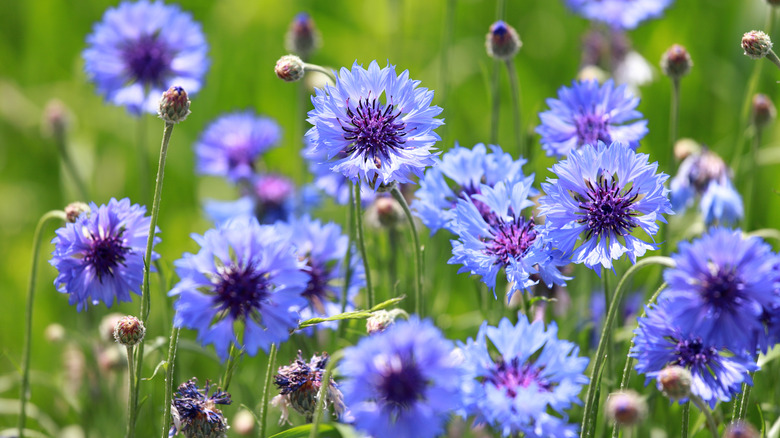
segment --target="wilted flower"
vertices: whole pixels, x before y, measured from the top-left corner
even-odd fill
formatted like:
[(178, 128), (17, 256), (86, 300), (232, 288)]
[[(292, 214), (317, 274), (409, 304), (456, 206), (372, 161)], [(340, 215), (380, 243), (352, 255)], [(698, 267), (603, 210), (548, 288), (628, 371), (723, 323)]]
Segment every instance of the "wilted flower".
[[(322, 384), (322, 380), (329, 358), (327, 352), (320, 355), (314, 354), (308, 363), (303, 358), (299, 349), (297, 358), (289, 365), (279, 367), (278, 372), (274, 378), (275, 384), (281, 393), (272, 400), (273, 405), (279, 406), (282, 410), (281, 424), (287, 421), (288, 414), (287, 410), (290, 406), (306, 418), (306, 422), (311, 422), (316, 409), (316, 405)], [(321, 406), (327, 411), (329, 405), (334, 407), (334, 414), (341, 416), (346, 410), (342, 394), (334, 380), (330, 378), (326, 392), (326, 398)]]
[(186, 438), (225, 438), (228, 427), (227, 422), (217, 404), (228, 405), (232, 402), (230, 394), (218, 388), (209, 396), (211, 386), (208, 380), (202, 389), (197, 386), (197, 379), (193, 378), (179, 386), (171, 404), (172, 424), (168, 436), (174, 436), (181, 432)]

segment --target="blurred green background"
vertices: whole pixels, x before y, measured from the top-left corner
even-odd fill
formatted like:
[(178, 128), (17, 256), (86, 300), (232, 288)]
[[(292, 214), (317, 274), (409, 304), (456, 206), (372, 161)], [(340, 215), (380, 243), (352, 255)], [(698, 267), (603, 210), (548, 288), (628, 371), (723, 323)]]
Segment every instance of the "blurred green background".
[[(323, 46), (309, 61), (334, 68), (378, 60), (381, 66), (388, 62), (436, 92), (434, 103), (443, 107), (440, 149), (448, 150), (456, 141), (465, 146), (489, 141), (491, 60), (484, 51), (485, 33), (496, 17), (496, 1), (331, 0), (327, 1), (192, 0), (180, 3), (201, 23), (210, 47), (211, 64), (202, 91), (192, 99), (192, 115), (174, 130), (169, 153), (160, 218), (162, 243), (156, 247), (165, 268), (161, 282), (154, 279), (145, 376), (151, 376), (166, 347), (172, 312), (165, 290), (176, 279), (170, 268), (183, 252), (198, 250), (190, 235), (210, 228), (199, 206), (204, 197), (233, 199), (236, 190), (220, 180), (195, 176), (192, 145), (206, 124), (224, 112), (248, 108), (276, 119), (284, 129), (283, 144), (263, 157), (268, 169), (290, 175), (299, 183), (308, 182), (299, 154), (306, 122), (296, 99), (298, 85), (281, 82), (273, 73), (274, 62), (284, 53), (284, 33), (297, 12), (309, 11), (322, 35)], [(34, 226), (43, 213), (77, 200), (77, 190), (60, 162), (55, 143), (42, 124), (46, 103), (58, 98), (69, 110), (69, 150), (98, 205), (113, 197), (149, 204), (153, 182), (141, 184), (138, 147), (145, 148), (154, 173), (163, 123), (148, 114), (139, 121), (120, 108), (104, 103), (84, 74), (81, 53), (93, 25), (115, 1), (5, 0), (0, 3), (0, 215), (0, 288), (4, 300), (0, 329), (0, 429), (15, 428), (26, 294)], [(662, 53), (674, 43), (685, 45), (695, 62), (691, 74), (683, 79), (679, 136), (695, 138), (731, 161), (740, 131), (739, 116), (751, 70), (765, 62), (757, 89), (777, 102), (779, 72), (768, 61), (754, 61), (743, 55), (739, 44), (743, 32), (764, 27), (770, 10), (764, 0), (677, 0), (661, 19), (648, 21), (629, 33), (634, 49), (653, 65), (656, 80), (642, 87), (639, 109), (648, 120), (650, 131), (639, 149), (668, 168), (670, 83), (657, 66)], [(125, 378), (121, 368), (103, 368), (105, 346), (95, 340), (98, 322), (109, 312), (137, 314), (140, 300), (108, 309), (102, 304), (79, 314), (51, 284), (57, 273), (46, 262), (53, 247), (43, 244), (34, 313), (32, 361), (32, 402), (41, 413), (32, 413), (27, 425), (53, 437), (80, 429), (89, 436), (121, 436), (124, 431)], [(524, 44), (515, 61), (521, 83), (523, 127), (531, 134), (547, 99), (576, 77), (581, 59), (581, 37), (590, 24), (566, 10), (563, 1), (507, 1), (506, 21), (517, 29)], [(474, 336), (485, 314), (479, 312), (481, 283), (456, 273), (458, 267), (447, 265), (450, 238), (442, 232), (430, 239), (422, 229), (426, 253), (425, 289), (428, 312), (452, 340)], [(569, 289), (574, 304), (558, 319), (561, 337), (577, 341), (588, 352), (588, 295), (599, 279), (591, 272), (578, 268)], [(748, 178), (756, 178), (760, 195), (752, 207), (755, 228), (774, 227), (780, 217), (778, 166), (768, 151), (759, 175), (737, 174), (736, 185), (743, 190)], [(177, 383), (192, 377), (217, 380), (223, 371), (211, 347), (204, 351), (194, 343), (194, 332), (184, 331), (176, 365)], [(262, 355), (243, 359), (230, 390), (235, 404), (224, 411), (231, 420), (241, 403), (253, 409), (258, 401), (267, 359)], [(141, 384), (142, 397), (148, 394), (139, 419), (139, 436), (159, 435), (162, 398), (161, 375)], [(381, 298), (389, 296), (387, 235), (373, 229), (369, 234), (373, 270)], [(346, 342), (324, 336), (319, 344), (295, 338), (283, 346), (277, 362), (288, 363), (300, 347), (307, 354), (355, 342), (362, 325), (353, 324)], [(675, 437), (679, 428), (679, 409), (653, 394), (651, 421), (646, 428)], [(508, 79), (503, 69), (499, 144), (516, 156)], [(756, 399), (775, 403), (763, 407), (766, 421), (777, 419), (777, 393), (766, 373), (758, 373)], [(396, 259), (403, 281), (399, 290), (411, 293), (411, 253), (405, 230), (401, 230), (403, 257)], [(526, 170), (536, 172), (538, 187), (554, 161), (542, 155), (536, 135), (532, 138), (533, 160)], [(649, 295), (657, 287), (660, 270), (650, 270), (634, 282)], [(314, 214), (344, 222), (346, 212), (328, 202)], [(616, 370), (622, 367), (630, 326), (618, 333)], [(52, 322), (65, 327), (65, 341), (48, 341), (43, 334)], [(487, 317), (493, 322), (514, 312), (488, 302)], [(764, 135), (763, 150), (776, 147), (777, 129), (773, 124)], [(681, 236), (695, 215), (672, 221), (672, 230)], [(277, 409), (269, 413), (270, 430), (276, 430)], [(54, 237), (54, 226), (45, 231), (45, 243)], [(571, 421), (579, 421), (581, 408), (574, 408)], [(633, 377), (634, 386), (641, 388), (642, 378)], [(731, 415), (728, 404), (718, 413)], [(165, 346), (152, 348), (157, 337)], [(620, 379), (615, 370), (606, 380)]]

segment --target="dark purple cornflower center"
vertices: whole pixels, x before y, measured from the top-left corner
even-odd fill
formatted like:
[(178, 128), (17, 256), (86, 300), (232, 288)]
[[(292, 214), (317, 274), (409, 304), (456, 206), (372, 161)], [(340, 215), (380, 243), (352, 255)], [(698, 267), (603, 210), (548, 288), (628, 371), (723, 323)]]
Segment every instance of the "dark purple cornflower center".
[(707, 367), (713, 357), (717, 355), (717, 349), (713, 347), (704, 347), (701, 337), (692, 337), (691, 339), (678, 341), (674, 349), (676, 357), (674, 364), (691, 369), (698, 367)]
[(505, 222), (504, 220), (493, 213), (490, 213), (491, 217), (488, 223), (492, 225), (491, 230), (493, 234), (492, 238), (487, 241), (485, 251), (490, 254), (497, 256), (499, 261), (504, 265), (509, 265), (509, 259), (516, 259), (523, 256), (526, 251), (534, 242), (538, 234), (534, 229), (535, 225), (533, 217), (526, 221), (524, 217), (520, 216), (509, 222)]
[(637, 213), (631, 207), (638, 198), (638, 191), (632, 195), (633, 187), (630, 183), (622, 188), (615, 178), (610, 178), (611, 182), (601, 174), (595, 186), (589, 179), (585, 181), (587, 188), (587, 200), (579, 196), (579, 207), (583, 216), (577, 222), (587, 224), (588, 228), (586, 238), (590, 239), (593, 235), (600, 236), (605, 233), (605, 237), (610, 235), (621, 236), (628, 235), (638, 224), (634, 218)]
[(331, 276), (331, 270), (328, 266), (318, 263), (312, 263), (311, 257), (307, 263), (309, 270), (306, 271), (309, 276), (309, 280), (307, 284), (306, 288), (303, 292), (303, 296), (307, 299), (313, 308), (321, 315), (325, 315), (325, 302), (333, 298), (333, 293), (328, 286)]
[(513, 398), (517, 396), (519, 389), (527, 388), (533, 384), (537, 386), (539, 392), (551, 392), (554, 385), (541, 376), (542, 370), (527, 362), (521, 363), (519, 358), (515, 357), (508, 363), (501, 358), (496, 362), (495, 366), (484, 379), (483, 384), (492, 384), (497, 388), (506, 390), (506, 395)]
[(169, 49), (158, 37), (157, 33), (150, 35), (145, 35), (136, 40), (127, 44), (123, 51), (123, 57), (128, 71), (135, 82), (139, 82), (145, 85), (164, 87), (164, 76), (169, 73), (173, 55)]
[(84, 257), (85, 262), (93, 268), (101, 284), (104, 275), (114, 275), (114, 268), (120, 264), (124, 265), (126, 255), (133, 250), (129, 247), (123, 246), (123, 235), (126, 229), (122, 227), (116, 235), (109, 233), (102, 232), (97, 236), (94, 234), (90, 233), (90, 245)]
[(605, 115), (589, 113), (575, 116), (574, 121), (580, 146), (587, 144), (595, 146), (599, 140), (607, 144), (611, 144), (611, 137), (609, 133), (609, 118)]
[(385, 363), (378, 367), (381, 374), (381, 378), (379, 382), (378, 389), (380, 395), (383, 400), (391, 406), (405, 409), (411, 406), (414, 402), (423, 398), (425, 389), (427, 382), (420, 371), (416, 363), (410, 358), (403, 358), (398, 355), (389, 357), (385, 357)]
[(217, 311), (218, 318), (229, 316), (233, 320), (241, 318), (245, 319), (254, 317), (256, 311), (260, 309), (269, 295), (270, 289), (267, 272), (257, 271), (252, 264), (242, 267), (234, 265), (219, 268), (215, 288), (215, 302), (218, 306)]
[(352, 146), (345, 151), (350, 155), (356, 151), (363, 156), (365, 162), (372, 158), (376, 168), (381, 168), (383, 160), (389, 159), (389, 152), (401, 148), (406, 141), (406, 125), (399, 117), (401, 113), (392, 103), (383, 104), (376, 98), (371, 99), (370, 94), (368, 98), (359, 100), (358, 105), (354, 111), (349, 107), (349, 98), (347, 102), (347, 115), (350, 119), (351, 126), (342, 125), (342, 129), (345, 133), (344, 139), (352, 142)]
[(744, 298), (744, 284), (737, 274), (735, 268), (727, 269), (716, 267), (712, 267), (710, 271), (705, 275), (700, 284), (699, 293), (705, 303), (710, 307), (715, 309), (719, 312), (730, 311), (736, 311), (735, 305), (738, 305)]

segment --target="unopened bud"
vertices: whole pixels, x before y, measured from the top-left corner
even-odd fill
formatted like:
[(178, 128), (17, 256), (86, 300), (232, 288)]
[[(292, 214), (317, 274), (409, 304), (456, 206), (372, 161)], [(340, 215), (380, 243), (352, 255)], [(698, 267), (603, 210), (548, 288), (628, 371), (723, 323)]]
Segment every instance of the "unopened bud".
[(664, 368), (657, 377), (658, 387), (667, 397), (675, 401), (681, 400), (689, 397), (691, 393), (690, 391), (691, 387), (692, 379), (691, 373), (685, 368), (676, 365)]
[(254, 430), (254, 426), (256, 422), (254, 415), (250, 411), (246, 409), (241, 409), (235, 416), (231, 422), (232, 426), (232, 430), (236, 432), (239, 436), (247, 436), (251, 434)]
[(181, 87), (177, 86), (173, 86), (166, 90), (162, 95), (159, 105), (158, 116), (167, 123), (174, 124), (184, 121), (190, 113), (190, 102), (186, 91)]
[(674, 155), (677, 160), (683, 160), (689, 156), (693, 154), (698, 154), (701, 150), (701, 145), (693, 139), (687, 138), (682, 138), (677, 140), (674, 146)]
[(765, 32), (753, 30), (744, 34), (741, 43), (741, 45), (744, 51), (744, 54), (754, 59), (759, 59), (764, 57), (772, 50), (772, 43), (770, 38)]
[(486, 37), (486, 47), (488, 55), (499, 60), (508, 60), (513, 58), (522, 46), (522, 43), (519, 38), (518, 34), (514, 28), (503, 21), (499, 20), (490, 26), (490, 30)]
[(134, 316), (125, 316), (116, 323), (114, 331), (114, 338), (119, 343), (126, 346), (132, 346), (142, 341), (145, 334), (145, 328), (143, 323)]
[(68, 109), (62, 101), (55, 99), (51, 99), (46, 105), (43, 114), (43, 131), (45, 135), (49, 135), (55, 137), (62, 137), (70, 123), (71, 116)]
[(777, 115), (776, 109), (769, 97), (763, 94), (756, 94), (753, 98), (752, 102), (753, 116), (753, 122), (758, 129), (763, 128), (775, 119)]
[(313, 21), (309, 14), (305, 12), (300, 12), (294, 19), (289, 28), (285, 38), (285, 47), (288, 51), (296, 54), (307, 59), (309, 55), (321, 45), (321, 39), (319, 33), (316, 29)]
[(372, 313), (372, 316), (367, 319), (366, 327), (368, 335), (371, 335), (383, 332), (389, 327), (394, 324), (396, 318), (400, 315), (406, 316), (406, 312), (400, 309), (394, 309), (390, 311), (379, 310)]
[(404, 220), (404, 212), (402, 207), (394, 198), (387, 196), (378, 196), (375, 200), (366, 210), (366, 221), (368, 225), (377, 228), (390, 228), (398, 226)]
[(287, 82), (293, 82), (298, 81), (303, 78), (305, 73), (303, 61), (298, 56), (292, 55), (284, 55), (276, 63), (274, 70), (277, 76), (281, 79)]
[(663, 55), (661, 59), (661, 67), (665, 75), (676, 81), (689, 73), (691, 68), (693, 65), (690, 55), (684, 47), (675, 43)]
[(630, 391), (621, 391), (610, 394), (607, 400), (606, 409), (606, 414), (610, 420), (621, 426), (632, 426), (638, 424), (646, 417), (647, 411), (647, 405), (644, 399), (638, 393)]
[(759, 438), (759, 433), (757, 429), (748, 422), (741, 421), (737, 421), (728, 425), (724, 431), (723, 438)]
[(75, 223), (79, 216), (83, 213), (89, 214), (91, 208), (86, 203), (80, 202), (73, 202), (65, 207), (66, 219), (67, 223)]

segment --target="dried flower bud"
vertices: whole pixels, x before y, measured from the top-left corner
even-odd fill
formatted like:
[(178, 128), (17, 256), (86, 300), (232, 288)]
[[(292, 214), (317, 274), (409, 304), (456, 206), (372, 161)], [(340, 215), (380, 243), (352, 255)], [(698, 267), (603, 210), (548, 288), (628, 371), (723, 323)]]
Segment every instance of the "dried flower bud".
[(176, 86), (172, 86), (162, 94), (159, 105), (158, 116), (167, 123), (174, 124), (183, 122), (190, 113), (190, 101), (186, 92), (182, 87)]
[(402, 309), (394, 309), (389, 311), (384, 310), (380, 310), (373, 312), (372, 316), (367, 319), (366, 325), (367, 333), (371, 335), (383, 332), (389, 327), (394, 324), (396, 318), (401, 315), (408, 316)]
[(688, 74), (693, 64), (690, 55), (684, 47), (675, 43), (663, 55), (661, 59), (661, 67), (664, 74), (674, 80), (677, 80)]
[(91, 208), (86, 203), (80, 202), (73, 202), (65, 207), (66, 219), (67, 223), (75, 223), (79, 216), (83, 213), (89, 214)]
[(741, 43), (741, 45), (744, 51), (744, 54), (754, 59), (759, 59), (764, 57), (772, 50), (772, 43), (770, 38), (765, 32), (753, 30), (744, 34)]
[(760, 435), (757, 429), (747, 422), (741, 421), (737, 421), (730, 424), (726, 427), (724, 431), (723, 438), (759, 438)]
[(675, 401), (688, 398), (690, 394), (692, 379), (691, 373), (685, 368), (676, 365), (664, 368), (657, 377), (658, 389), (662, 391), (666, 396)]
[(761, 129), (765, 127), (776, 118), (777, 114), (776, 108), (768, 96), (761, 94), (756, 94), (753, 98), (752, 102), (753, 122), (757, 128)]
[(305, 12), (301, 12), (295, 17), (288, 30), (285, 37), (285, 47), (288, 51), (296, 54), (304, 58), (306, 58), (321, 45), (321, 39), (319, 33), (316, 29), (313, 21), (309, 14)]
[[(278, 373), (273, 379), (280, 392), (274, 403), (282, 409), (283, 413), (282, 421), (286, 421), (286, 409), (291, 407), (306, 417), (309, 423), (315, 412), (318, 395), (329, 358), (328, 354), (324, 352), (320, 355), (314, 354), (308, 363), (304, 360), (299, 350), (297, 358), (289, 365), (278, 367)], [(336, 415), (341, 416), (346, 408), (343, 402), (343, 396), (337, 387), (334, 380), (330, 378), (327, 389), (325, 402), (322, 407), (325, 409), (332, 404)]]
[(298, 56), (292, 55), (284, 55), (276, 63), (274, 70), (277, 76), (281, 79), (287, 82), (293, 82), (301, 80), (304, 76), (305, 73), (303, 61)]
[(621, 391), (610, 394), (607, 400), (606, 407), (606, 415), (612, 421), (621, 426), (633, 426), (641, 422), (647, 416), (647, 405), (645, 400), (638, 393), (630, 391)]
[(486, 47), (488, 55), (496, 59), (503, 60), (508, 60), (513, 58), (522, 46), (522, 43), (519, 38), (518, 34), (514, 28), (503, 21), (499, 20), (490, 26), (490, 30), (486, 37)]
[(114, 331), (114, 338), (119, 343), (126, 346), (132, 346), (137, 344), (143, 340), (145, 333), (145, 328), (143, 323), (134, 316), (125, 316), (116, 323)]

